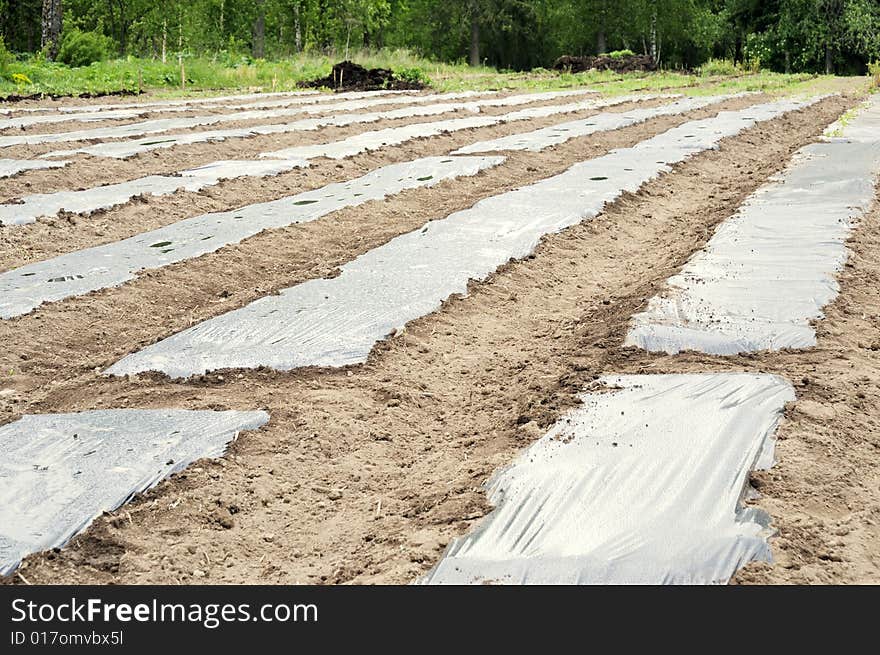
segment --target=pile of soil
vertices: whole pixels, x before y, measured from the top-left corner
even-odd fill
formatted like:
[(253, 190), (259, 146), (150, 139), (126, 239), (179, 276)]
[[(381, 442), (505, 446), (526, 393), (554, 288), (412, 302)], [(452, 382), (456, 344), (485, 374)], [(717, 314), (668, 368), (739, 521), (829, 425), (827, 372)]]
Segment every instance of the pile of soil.
[(632, 55), (620, 57), (611, 57), (606, 55), (577, 57), (565, 55), (556, 60), (553, 66), (554, 70), (569, 70), (574, 73), (590, 70), (611, 70), (618, 73), (626, 73), (644, 71), (657, 71), (657, 66), (652, 57), (645, 55)]
[(323, 87), (330, 88), (338, 92), (343, 91), (405, 90), (420, 90), (426, 88), (423, 83), (402, 79), (391, 70), (378, 68), (369, 69), (350, 61), (342, 61), (333, 66), (329, 76), (301, 82), (297, 85), (304, 88), (316, 88)]

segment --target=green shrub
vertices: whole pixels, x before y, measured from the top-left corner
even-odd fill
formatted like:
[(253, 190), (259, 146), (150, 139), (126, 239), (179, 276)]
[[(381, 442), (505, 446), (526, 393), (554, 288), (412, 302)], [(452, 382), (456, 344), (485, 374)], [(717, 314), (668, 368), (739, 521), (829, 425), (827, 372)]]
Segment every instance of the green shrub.
[(747, 35), (743, 50), (746, 68), (751, 72), (756, 73), (761, 71), (764, 64), (772, 59), (774, 48), (771, 36), (764, 34), (753, 34)]
[(710, 59), (702, 65), (699, 70), (702, 76), (734, 75), (740, 72), (739, 68), (733, 61), (726, 59)]
[(395, 76), (402, 81), (415, 84), (421, 84), (425, 86), (431, 86), (431, 79), (418, 67), (395, 70)]
[(10, 65), (12, 61), (13, 57), (6, 47), (2, 36), (0, 36), (0, 80), (8, 79), (11, 74)]
[(873, 76), (874, 86), (880, 88), (880, 60), (869, 63), (868, 66), (869, 75)]
[(113, 47), (113, 40), (106, 36), (97, 32), (84, 32), (77, 29), (73, 29), (66, 32), (63, 37), (58, 54), (57, 60), (72, 67), (83, 67), (108, 58)]
[(635, 56), (634, 50), (626, 49), (618, 50), (607, 53), (607, 56), (614, 59), (618, 59), (626, 57), (630, 57)]

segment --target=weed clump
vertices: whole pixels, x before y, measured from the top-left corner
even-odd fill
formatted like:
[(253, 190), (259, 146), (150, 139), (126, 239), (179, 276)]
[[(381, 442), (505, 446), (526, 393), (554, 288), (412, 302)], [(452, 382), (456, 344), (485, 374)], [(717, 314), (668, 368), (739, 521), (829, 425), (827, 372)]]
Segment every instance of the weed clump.
[(869, 63), (868, 66), (869, 75), (873, 77), (873, 83), (875, 88), (880, 88), (880, 60), (873, 62)]
[(728, 59), (714, 59), (710, 59), (699, 68), (699, 72), (702, 77), (708, 77), (726, 75), (735, 75), (742, 72), (741, 68), (734, 62)]

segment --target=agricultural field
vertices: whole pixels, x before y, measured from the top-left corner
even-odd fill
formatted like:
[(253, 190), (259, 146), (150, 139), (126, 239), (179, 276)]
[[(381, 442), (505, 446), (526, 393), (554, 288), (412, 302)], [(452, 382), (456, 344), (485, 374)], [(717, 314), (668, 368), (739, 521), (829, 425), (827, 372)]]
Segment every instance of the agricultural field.
[(880, 205), (880, 95), (869, 77), (757, 74), (463, 73), (437, 67), (431, 89), (343, 92), (287, 90), (0, 102), (0, 531), (0, 571), (6, 584), (866, 583), (880, 581)]

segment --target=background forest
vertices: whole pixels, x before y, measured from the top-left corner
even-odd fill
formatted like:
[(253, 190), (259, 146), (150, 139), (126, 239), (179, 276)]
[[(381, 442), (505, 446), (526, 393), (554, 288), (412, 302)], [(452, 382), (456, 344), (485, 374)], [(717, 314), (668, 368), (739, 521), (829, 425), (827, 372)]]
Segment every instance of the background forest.
[(341, 59), (356, 52), (405, 49), (415, 56), (439, 62), (467, 63), (517, 71), (549, 66), (561, 54), (593, 54), (626, 49), (653, 56), (664, 69), (694, 69), (708, 61), (729, 60), (751, 69), (863, 75), (869, 63), (880, 59), (880, 0), (177, 0), (0, 0), (0, 33), (5, 44), (0, 63), (30, 58), (57, 60), (71, 66), (83, 66), (102, 59), (135, 57), (164, 62), (186, 57), (207, 58), (229, 67), (261, 60), (283, 60), (299, 53), (319, 53)]

